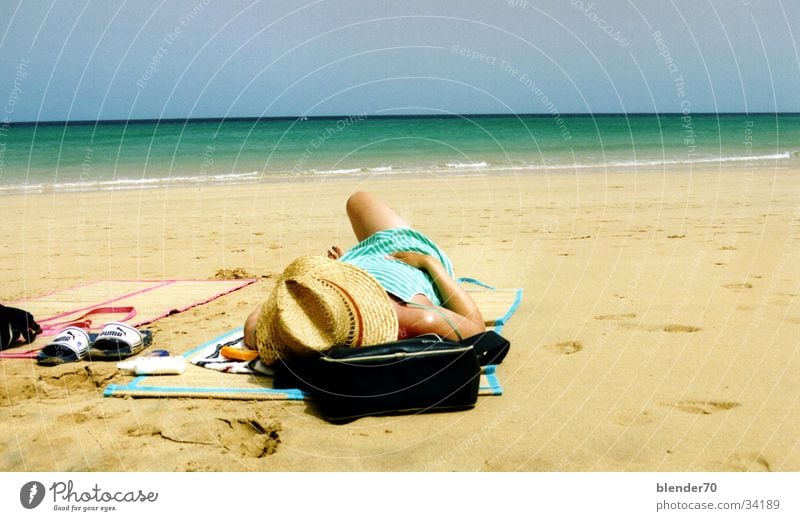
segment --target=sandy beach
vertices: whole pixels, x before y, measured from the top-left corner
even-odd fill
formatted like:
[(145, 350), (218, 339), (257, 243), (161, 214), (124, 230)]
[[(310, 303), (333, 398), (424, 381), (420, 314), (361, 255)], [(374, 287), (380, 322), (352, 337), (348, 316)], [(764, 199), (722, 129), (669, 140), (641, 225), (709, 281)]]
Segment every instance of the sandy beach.
[[(155, 347), (181, 353), (242, 322), (248, 311), (265, 298), (282, 267), (298, 255), (322, 254), (333, 244), (349, 247), (355, 243), (343, 208), (346, 197), (355, 190), (373, 191), (449, 252), (458, 276), (471, 276), (499, 287), (523, 287), (524, 300), (504, 331), (513, 349), (498, 371), (506, 393), (499, 397), (481, 397), (475, 409), (453, 413), (365, 418), (346, 425), (330, 425), (307, 403), (197, 399), (139, 399), (103, 398), (103, 387), (131, 379), (109, 362), (80, 362), (49, 368), (27, 360), (0, 360), (0, 424), (0, 470), (14, 471), (800, 471), (800, 353), (800, 219), (798, 170), (770, 167), (755, 171), (743, 165), (702, 170), (530, 173), (509, 177), (491, 176), (396, 178), (378, 175), (357, 180), (325, 180), (212, 187), (3, 196), (1, 210), (3, 303), (99, 279), (215, 278), (220, 270), (240, 270), (261, 280), (205, 305), (154, 322)], [(251, 428), (252, 419), (268, 429), (264, 434)]]

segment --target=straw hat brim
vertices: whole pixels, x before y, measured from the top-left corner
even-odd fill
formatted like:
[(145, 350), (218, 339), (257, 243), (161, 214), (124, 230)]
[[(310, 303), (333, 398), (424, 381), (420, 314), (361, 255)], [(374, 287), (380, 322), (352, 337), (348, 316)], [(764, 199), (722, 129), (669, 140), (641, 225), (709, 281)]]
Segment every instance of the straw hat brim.
[(269, 366), (284, 357), (315, 357), (333, 347), (359, 347), (379, 344), (396, 340), (398, 333), (397, 317), (387, 293), (377, 280), (364, 270), (351, 264), (322, 257), (305, 256), (297, 259), (287, 266), (262, 307), (255, 329), (255, 338), (262, 361)]

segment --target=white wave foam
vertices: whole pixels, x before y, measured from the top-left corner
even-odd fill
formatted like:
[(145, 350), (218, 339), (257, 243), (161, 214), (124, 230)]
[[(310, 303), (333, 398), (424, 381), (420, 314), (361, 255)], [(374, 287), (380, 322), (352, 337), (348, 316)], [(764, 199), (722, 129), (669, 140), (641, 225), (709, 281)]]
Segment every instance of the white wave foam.
[(672, 159), (624, 160), (601, 161), (585, 163), (560, 163), (556, 164), (536, 163), (505, 165), (498, 165), (490, 170), (509, 170), (513, 171), (528, 170), (562, 170), (625, 167), (633, 167), (705, 164), (737, 162), (772, 161), (790, 159), (795, 156), (789, 152), (752, 156), (706, 157), (698, 158)]
[(463, 163), (459, 162), (451, 162), (445, 163), (445, 168), (458, 169), (484, 168), (489, 166), (487, 162), (483, 161), (478, 162)]
[(331, 175), (348, 174), (360, 172), (363, 170), (359, 168), (351, 168), (349, 169), (340, 169), (320, 170), (314, 169), (310, 170), (311, 173), (317, 175)]
[(792, 158), (790, 152), (782, 152), (782, 153), (751, 156), (730, 156), (698, 158), (676, 159), (637, 161), (629, 162), (624, 166), (642, 166), (684, 164), (695, 164), (735, 162), (760, 161), (779, 160)]
[(229, 180), (247, 180), (256, 179), (261, 176), (261, 172), (253, 171), (254, 172), (240, 173), (220, 174), (209, 176), (214, 179), (226, 181)]
[(395, 171), (395, 167), (386, 165), (378, 167), (370, 167), (350, 168), (319, 170), (314, 169), (310, 170), (311, 173), (317, 175), (340, 175), (355, 174), (378, 173), (389, 173)]
[(112, 191), (117, 190), (128, 190), (154, 188), (173, 186), (211, 184), (216, 185), (241, 183), (258, 179), (262, 175), (261, 172), (255, 172), (217, 174), (186, 176), (176, 176), (161, 178), (126, 178), (106, 180), (93, 180), (47, 183), (33, 183), (0, 185), (0, 194), (30, 194), (50, 192)]
[(681, 165), (792, 160), (800, 159), (800, 151), (787, 151), (771, 154), (743, 156), (701, 157), (695, 158), (652, 158), (632, 160), (613, 160), (599, 158), (585, 162), (571, 162), (547, 163), (545, 157), (542, 162), (490, 164), (486, 161), (468, 162), (450, 162), (438, 165), (399, 166), (383, 165), (375, 167), (347, 168), (299, 172), (293, 171), (241, 172), (178, 176), (159, 178), (128, 178), (88, 181), (70, 181), (50, 183), (38, 181), (26, 183), (11, 183), (0, 186), (0, 195), (90, 191), (127, 190), (168, 187), (237, 184), (257, 181), (261, 179), (289, 179), (311, 175), (370, 175), (374, 174), (391, 175), (423, 175), (427, 172), (448, 172), (461, 175), (482, 175), (488, 172), (543, 171), (554, 171), (585, 169), (627, 168)]

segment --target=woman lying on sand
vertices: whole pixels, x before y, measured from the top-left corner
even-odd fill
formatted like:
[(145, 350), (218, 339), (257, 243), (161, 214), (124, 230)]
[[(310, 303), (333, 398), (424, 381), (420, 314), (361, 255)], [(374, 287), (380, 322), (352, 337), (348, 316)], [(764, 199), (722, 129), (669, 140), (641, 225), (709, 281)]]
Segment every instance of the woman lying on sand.
[(346, 208), (358, 244), (344, 254), (336, 245), (328, 251), (328, 259), (320, 257), (300, 257), (287, 267), (267, 300), (250, 314), (245, 323), (245, 345), (258, 351), (265, 364), (273, 364), (282, 356), (314, 356), (335, 346), (360, 347), (431, 333), (456, 341), (485, 331), (483, 318), (472, 299), (455, 281), (450, 260), (431, 240), (414, 230), (388, 206), (369, 193), (357, 191), (347, 199)]

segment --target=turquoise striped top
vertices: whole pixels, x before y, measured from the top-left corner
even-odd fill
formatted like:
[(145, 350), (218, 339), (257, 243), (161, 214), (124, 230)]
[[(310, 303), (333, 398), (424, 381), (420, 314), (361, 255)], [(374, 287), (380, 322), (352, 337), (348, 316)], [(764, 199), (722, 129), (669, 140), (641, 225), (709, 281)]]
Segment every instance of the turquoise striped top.
[(433, 256), (441, 262), (450, 276), (454, 277), (452, 265), (448, 257), (427, 237), (421, 233), (409, 228), (396, 228), (377, 232), (356, 245), (342, 256), (340, 260), (358, 266), (372, 275), (384, 288), (389, 293), (408, 303), (415, 294), (424, 294), (437, 306), (442, 306), (442, 300), (432, 280), (425, 271), (413, 267), (403, 262), (386, 258), (387, 254), (403, 251), (413, 251)]

